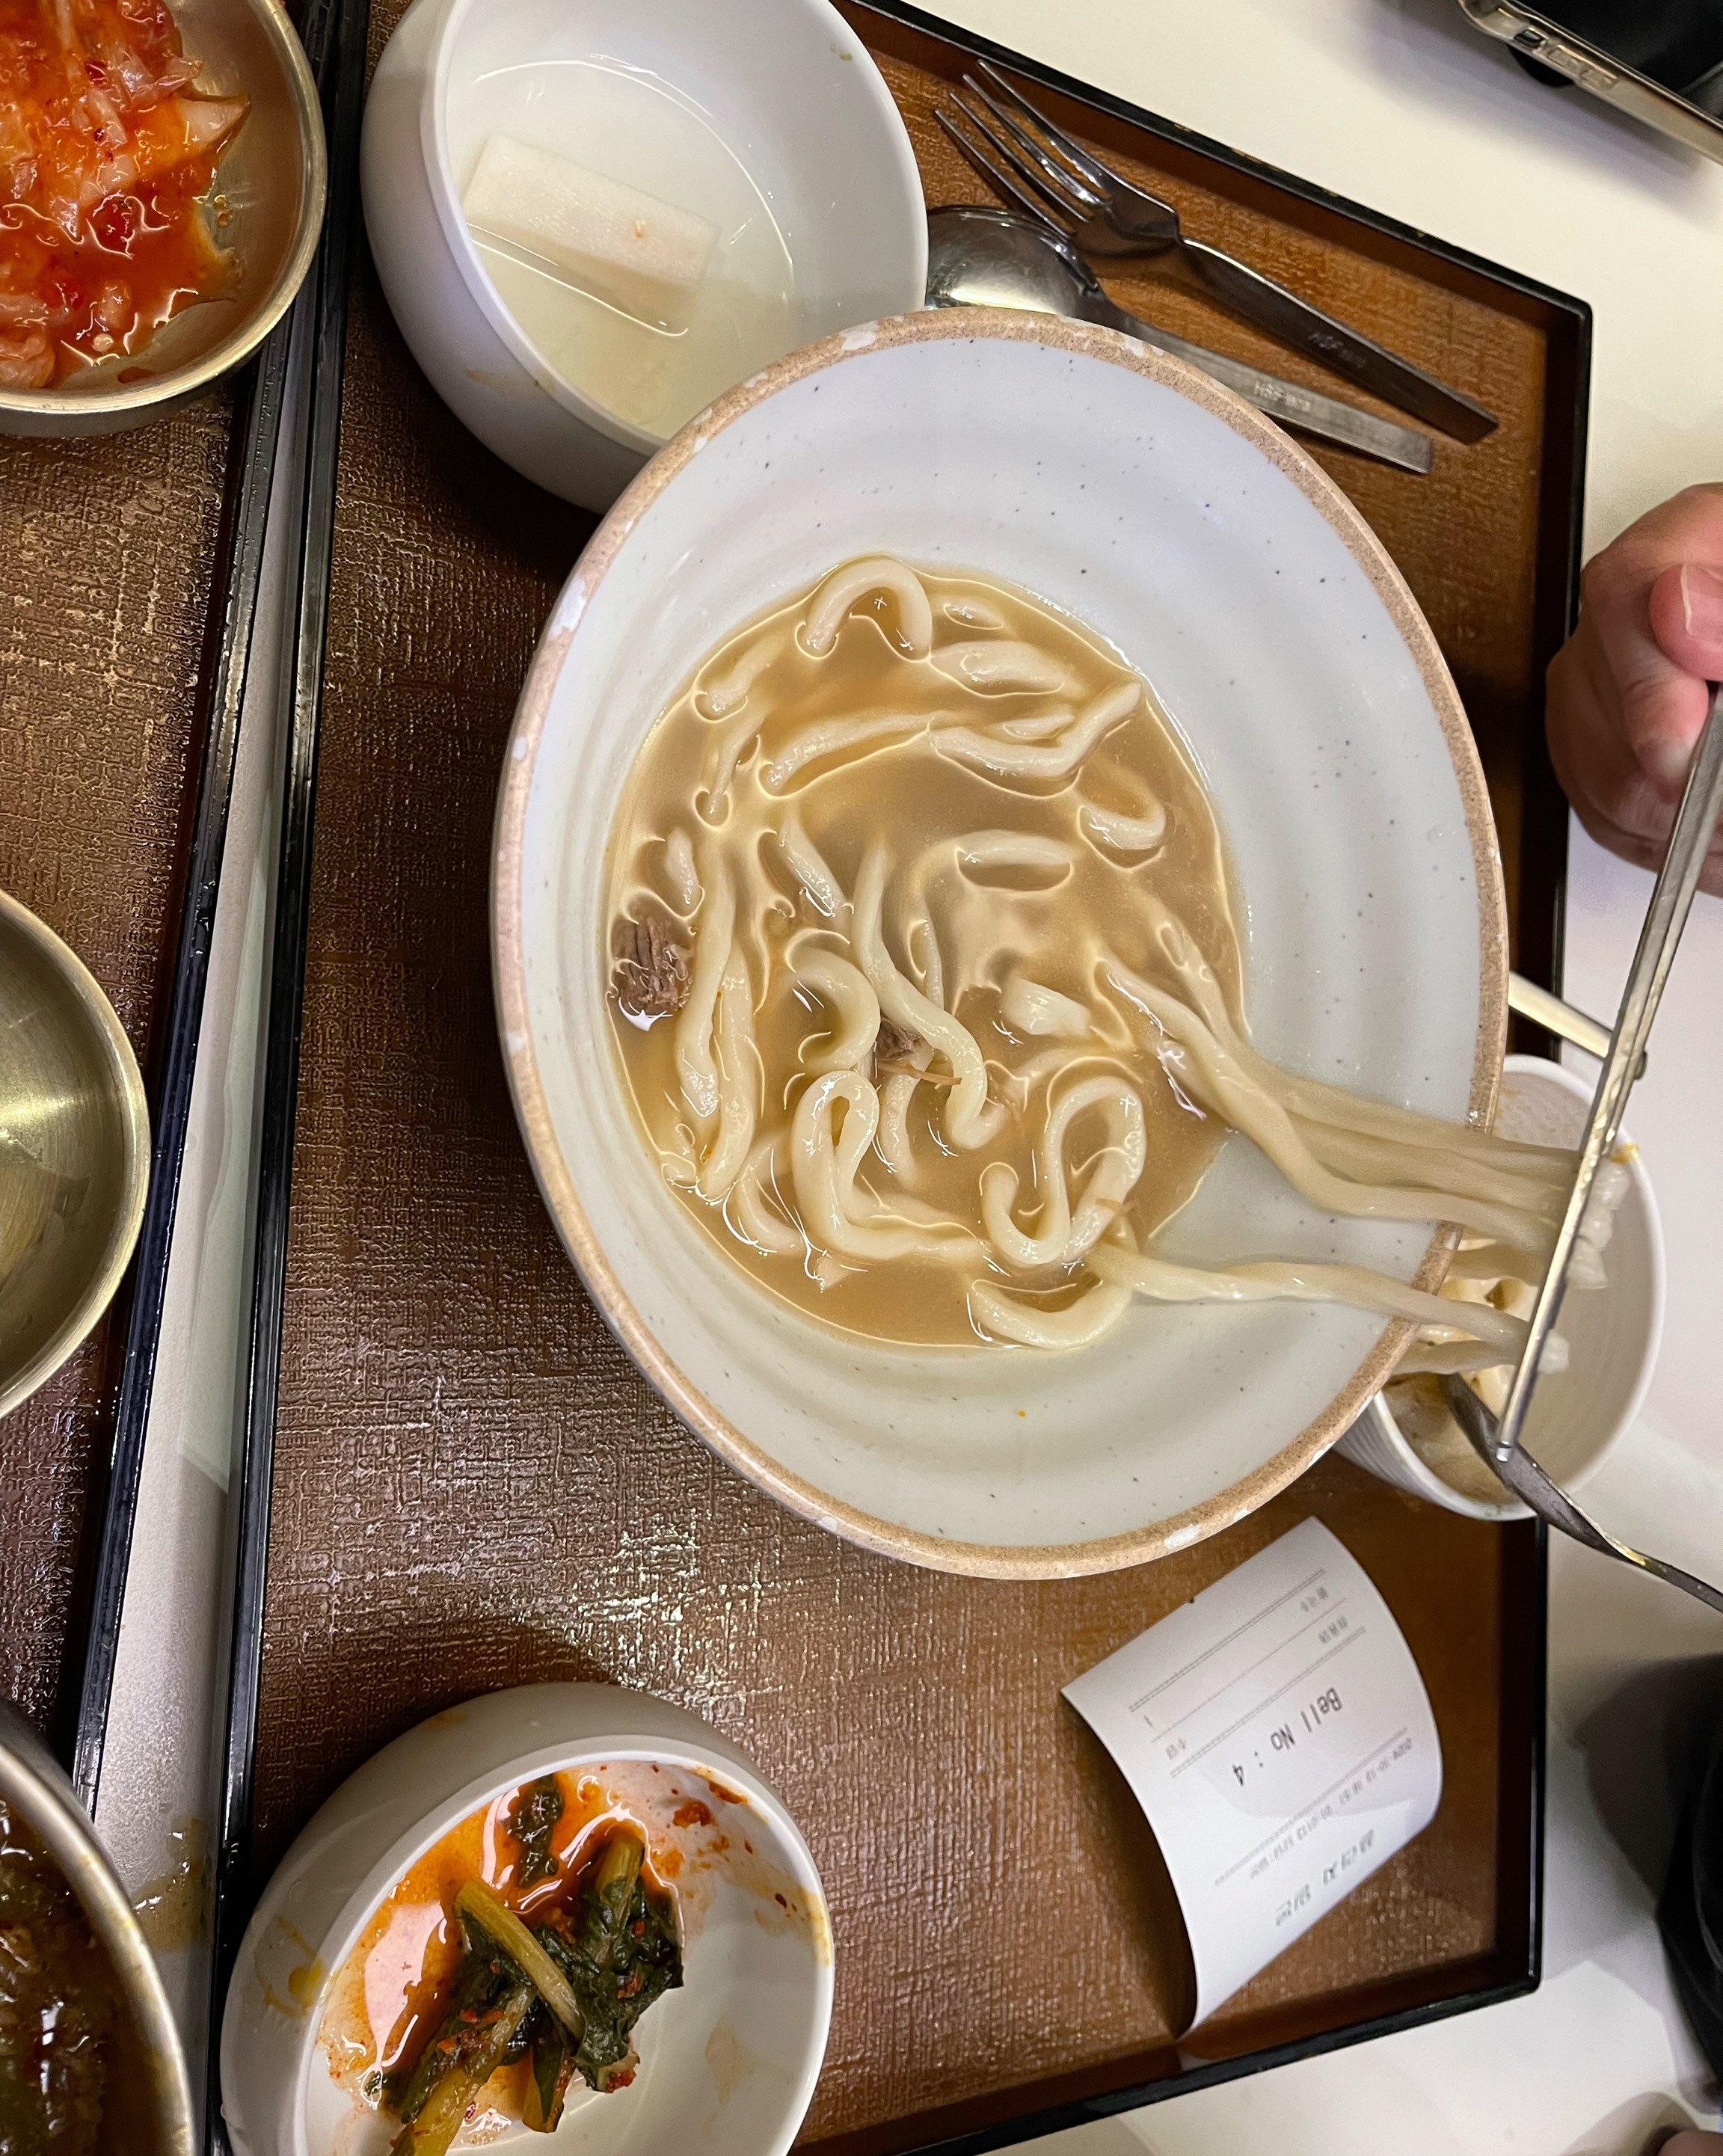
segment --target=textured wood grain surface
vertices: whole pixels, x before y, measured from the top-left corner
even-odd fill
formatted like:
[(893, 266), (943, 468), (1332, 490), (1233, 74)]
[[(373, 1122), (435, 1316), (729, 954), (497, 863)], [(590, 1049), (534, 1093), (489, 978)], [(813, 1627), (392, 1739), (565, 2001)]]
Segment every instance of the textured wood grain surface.
[[(1399, 1617), (1431, 1689), (1448, 1765), (1443, 1805), (1431, 1830), (1224, 2009), (1196, 2048), (1227, 2053), (1502, 1979), (1525, 1956), (1525, 1828), (1534, 1655), (1516, 1626), (1536, 1573), (1532, 1543), (1438, 1514), (1332, 1460), (1228, 1536), (1138, 1572), (1063, 1584), (994, 1585), (915, 1571), (851, 1548), (785, 1512), (716, 1464), (651, 1393), (598, 1319), (551, 1232), (516, 1136), (494, 1034), (485, 891), (494, 791), (513, 701), (541, 621), (590, 526), (492, 461), (443, 411), (405, 353), (366, 264), (353, 295), (323, 740), (259, 1768), (259, 1861), (272, 1863), (313, 1807), (377, 1744), (438, 1707), (484, 1688), (556, 1676), (648, 1687), (697, 1711), (751, 1753), (805, 1828), (832, 1897), (838, 1987), (830, 2050), (805, 2137), (863, 2156), (1074, 2093), (1173, 2071), (1190, 1973), (1152, 1844), (1119, 1778), (1059, 1697), (1059, 1686), (1310, 1512), (1320, 1513), (1365, 1563)], [(1481, 449), (1444, 444), (1428, 482), (1336, 452), (1324, 459), (1384, 534), (1435, 624), (1485, 737), (1510, 839), (1536, 711), (1546, 325), (1461, 279), (1459, 289), (1343, 248), (1180, 153), (1161, 176), (1194, 226), (1276, 270), (1492, 403), (1505, 424)], [(979, 194), (927, 121), (926, 46), (881, 27), (932, 199)], [(1315, 371), (1166, 288), (1120, 279), (1119, 294), (1180, 331), (1314, 381)]]
[[(216, 555), (231, 406), (223, 392), (141, 432), (79, 443), (0, 439), (0, 885), (37, 913), (80, 955), (113, 1002), (147, 1074), (151, 1034), (172, 963), (201, 649)], [(64, 1368), (0, 1425), (0, 1486), (7, 1494), (0, 1538), (0, 1690), (41, 1724), (49, 1722), (60, 1677), (85, 1498), (110, 1435), (120, 1306)]]

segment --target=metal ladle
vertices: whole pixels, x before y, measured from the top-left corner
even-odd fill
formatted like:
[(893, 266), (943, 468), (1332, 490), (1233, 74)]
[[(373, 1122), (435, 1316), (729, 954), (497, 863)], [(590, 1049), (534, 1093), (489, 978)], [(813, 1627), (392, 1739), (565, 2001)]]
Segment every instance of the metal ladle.
[(1433, 446), (1430, 436), (1183, 340), (1128, 313), (1111, 300), (1076, 249), (1054, 231), (1018, 213), (986, 207), (953, 206), (930, 210), (926, 300), (931, 306), (990, 305), (1057, 315), (1120, 330), (1188, 362), (1238, 393), (1275, 421), (1421, 475), (1432, 470)]

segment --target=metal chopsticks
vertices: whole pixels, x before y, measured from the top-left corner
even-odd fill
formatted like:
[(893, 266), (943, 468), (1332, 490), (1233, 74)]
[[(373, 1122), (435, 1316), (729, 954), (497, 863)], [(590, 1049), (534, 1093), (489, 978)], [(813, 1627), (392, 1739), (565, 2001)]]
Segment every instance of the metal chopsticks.
[[(1608, 1056), (1613, 1029), (1518, 973), (1510, 972), (1507, 1000), (1510, 1009), (1601, 1060)], [(1644, 1075), (1647, 1059), (1642, 1053), (1635, 1079)]]
[(1668, 1562), (1644, 1554), (1599, 1528), (1523, 1450), (1521, 1437), (1544, 1349), (1560, 1312), (1569, 1266), (1597, 1171), (1613, 1146), (1712, 839), (1723, 813), (1723, 686), (1713, 686), (1709, 716), (1693, 760), (1663, 867), (1659, 874), (1583, 1137), (1576, 1179), (1529, 1324), (1526, 1341), (1499, 1423), (1468, 1386), (1456, 1380), (1446, 1384), (1447, 1395), (1474, 1446), (1500, 1477), (1541, 1517), (1587, 1546), (1648, 1572), (1723, 1613), (1723, 1592)]

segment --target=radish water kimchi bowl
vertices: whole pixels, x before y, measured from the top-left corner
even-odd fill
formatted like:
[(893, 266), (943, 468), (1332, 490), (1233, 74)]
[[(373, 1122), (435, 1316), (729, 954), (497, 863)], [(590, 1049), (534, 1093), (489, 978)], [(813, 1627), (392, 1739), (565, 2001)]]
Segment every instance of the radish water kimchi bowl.
[(248, 356), (285, 312), (312, 259), (325, 198), (325, 150), (314, 85), (286, 13), (268, 0), (0, 0), (0, 430), (30, 434), (100, 433), (136, 424), (192, 397)]

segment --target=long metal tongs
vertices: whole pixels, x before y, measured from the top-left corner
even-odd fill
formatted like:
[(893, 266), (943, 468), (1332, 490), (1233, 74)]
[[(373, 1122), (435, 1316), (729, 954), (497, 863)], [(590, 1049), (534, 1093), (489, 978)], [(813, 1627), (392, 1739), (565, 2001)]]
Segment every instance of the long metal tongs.
[(1444, 1381), (1449, 1403), (1474, 1448), (1504, 1483), (1545, 1522), (1587, 1546), (1657, 1577), (1723, 1613), (1723, 1591), (1665, 1561), (1641, 1553), (1598, 1527), (1522, 1448), (1521, 1435), (1544, 1349), (1560, 1312), (1571, 1260), (1597, 1171), (1616, 1142), (1628, 1095), (1641, 1067), (1644, 1050), (1723, 807), (1723, 685), (1713, 685), (1709, 716), (1690, 771), (1665, 860), (1656, 882), (1579, 1152), (1578, 1172), (1530, 1322), (1525, 1348), (1500, 1422), (1469, 1386), (1456, 1377)]

